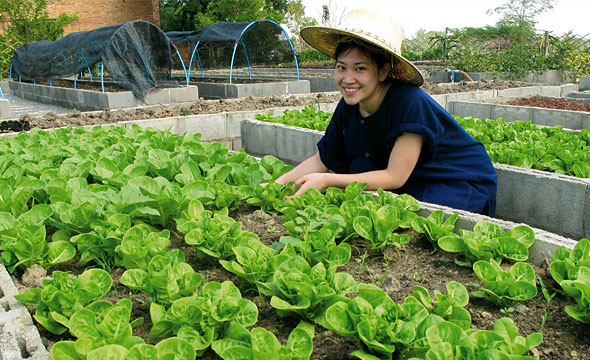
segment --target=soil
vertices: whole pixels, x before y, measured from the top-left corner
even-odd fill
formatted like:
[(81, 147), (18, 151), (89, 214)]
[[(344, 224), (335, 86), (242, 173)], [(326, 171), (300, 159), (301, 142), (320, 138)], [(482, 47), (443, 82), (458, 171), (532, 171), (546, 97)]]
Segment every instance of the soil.
[[(437, 250), (420, 234), (412, 230), (406, 230), (412, 241), (400, 248), (393, 247), (381, 252), (372, 249), (359, 238), (350, 240), (353, 249), (350, 261), (338, 270), (352, 274), (357, 282), (376, 284), (389, 294), (395, 302), (402, 303), (405, 297), (411, 295), (413, 286), (418, 285), (425, 287), (434, 297), (434, 289), (447, 294), (446, 285), (449, 281), (456, 281), (465, 285), (470, 292), (482, 284), (469, 267), (460, 266), (455, 263), (453, 255)], [(559, 293), (548, 303), (540, 291), (536, 297), (528, 301), (511, 303), (502, 309), (488, 301), (470, 296), (470, 301), (466, 308), (472, 316), (472, 328), (491, 330), (495, 319), (508, 316), (516, 323), (521, 335), (525, 336), (535, 332), (542, 332), (543, 342), (528, 354), (540, 359), (590, 359), (590, 324), (583, 324), (569, 317), (564, 310), (565, 305), (576, 306), (572, 300)], [(292, 317), (279, 317), (269, 303), (269, 298), (261, 299), (256, 291), (225, 270), (214, 260), (199, 260), (192, 247), (183, 245), (181, 234), (173, 234), (173, 247), (181, 248), (186, 254), (186, 261), (208, 281), (233, 281), (242, 293), (242, 297), (254, 301), (260, 311), (256, 327), (263, 327), (273, 332), (284, 345), (288, 336), (300, 319)], [(249, 205), (243, 204), (230, 215), (243, 224), (243, 230), (254, 232), (267, 245), (278, 242), (281, 236), (290, 234), (283, 226), (283, 221), (280, 216), (266, 213)], [(358, 348), (355, 338), (338, 336), (316, 324), (312, 359), (354, 359), (347, 354)], [(145, 322), (133, 331), (134, 335), (140, 336), (148, 343), (155, 343), (147, 338), (151, 325), (147, 299), (141, 293), (131, 292), (118, 282), (123, 269), (116, 269), (110, 272), (114, 280), (113, 287), (105, 299), (116, 303), (122, 298), (130, 298), (133, 303), (132, 320), (142, 316)], [(36, 266), (28, 269), (24, 274), (12, 277), (20, 292), (34, 286), (39, 286), (41, 279), (47, 276), (42, 268)], [(535, 267), (535, 271), (541, 278), (546, 288), (553, 294), (558, 286), (550, 276), (547, 264)], [(56, 336), (39, 327), (42, 339), (48, 350), (57, 341), (70, 339), (66, 336)], [(74, 274), (84, 271), (72, 261), (53, 270), (70, 271)], [(220, 359), (213, 351), (209, 350), (200, 358), (205, 359)], [(35, 309), (29, 308), (32, 315)]]
[[(159, 105), (128, 109), (106, 109), (102, 111), (84, 112), (73, 111), (67, 114), (57, 114), (53, 112), (49, 112), (42, 116), (31, 116), (27, 114), (21, 116), (18, 120), (2, 123), (0, 127), (0, 132), (16, 132), (33, 128), (40, 128), (45, 129), (58, 127), (109, 124), (118, 122), (189, 115), (254, 110), (262, 110), (277, 107), (302, 106), (336, 102), (340, 99), (340, 95), (336, 93), (314, 93), (307, 95), (288, 96), (252, 97), (234, 99), (206, 100), (201, 99), (197, 102), (178, 105)], [(450, 93), (465, 92), (479, 90), (502, 89), (526, 86), (526, 82), (499, 81), (458, 82), (453, 84), (445, 83), (441, 84), (426, 82), (423, 87), (425, 91), (432, 95)]]
[[(436, 249), (420, 234), (409, 229), (408, 234), (412, 240), (401, 248), (391, 248), (382, 253), (371, 249), (360, 239), (350, 239), (353, 246), (352, 257), (348, 264), (338, 270), (352, 274), (357, 282), (377, 284), (397, 302), (402, 302), (405, 297), (411, 295), (413, 285), (420, 285), (428, 289), (432, 296), (435, 289), (446, 294), (446, 283), (452, 280), (465, 284), (471, 293), (481, 283), (470, 268), (457, 265), (453, 260), (453, 256)], [(472, 297), (466, 308), (471, 313), (473, 329), (491, 329), (495, 319), (507, 316), (513, 319), (518, 326), (520, 334), (525, 336), (534, 332), (542, 332), (544, 338), (542, 344), (528, 354), (540, 359), (590, 359), (590, 324), (583, 324), (569, 317), (564, 310), (565, 305), (575, 306), (575, 302), (559, 293), (548, 303), (540, 291), (536, 297), (528, 301), (511, 303), (504, 308), (499, 308), (490, 302)], [(65, 115), (47, 114), (41, 117), (23, 116), (15, 124), (26, 130), (26, 126), (44, 128), (67, 126), (114, 123), (119, 121), (244, 110), (261, 110), (273, 107), (296, 106), (339, 101), (339, 95), (314, 94), (307, 97), (279, 96), (260, 98), (253, 97), (233, 100), (202, 100), (192, 105), (161, 106), (82, 113), (76, 112)], [(254, 301), (259, 308), (258, 327), (263, 327), (275, 334), (283, 344), (299, 320), (291, 317), (280, 318), (269, 304), (269, 299), (259, 297), (257, 293), (226, 271), (214, 261), (199, 260), (190, 246), (183, 245), (181, 235), (173, 233), (173, 245), (184, 250), (188, 263), (208, 281), (220, 281), (231, 280), (238, 286), (244, 298)], [(280, 216), (265, 213), (251, 206), (242, 204), (231, 216), (243, 223), (243, 229), (257, 234), (262, 242), (269, 245), (279, 240), (280, 236), (289, 235)], [(312, 359), (352, 359), (348, 354), (358, 348), (356, 340), (350, 337), (341, 337), (326, 329), (316, 326)], [(120, 268), (110, 272), (115, 282), (106, 299), (115, 302), (126, 296), (133, 301), (133, 318), (144, 317), (144, 324), (134, 329), (134, 334), (145, 339), (147, 343), (155, 343), (147, 338), (151, 325), (147, 299), (140, 293), (131, 292), (118, 281), (122, 273)], [(425, 90), (431, 94), (523, 86), (513, 82), (479, 82), (448, 85), (426, 84)], [(30, 287), (40, 286), (40, 280), (48, 276), (44, 269), (34, 266), (23, 273), (14, 275), (13, 280), (21, 293)], [(535, 271), (552, 294), (558, 286), (551, 277), (546, 263), (541, 266), (535, 266)], [(67, 336), (56, 336), (39, 327), (39, 331), (48, 350), (56, 341), (67, 340)], [(84, 271), (72, 261), (52, 270), (69, 271), (76, 274)], [(209, 351), (200, 358), (205, 359), (220, 359), (214, 352)]]
[(590, 112), (590, 103), (582, 103), (571, 101), (567, 99), (563, 98), (555, 98), (539, 96), (534, 96), (530, 97), (526, 97), (515, 99), (507, 103), (510, 105), (520, 106), (539, 107), (551, 109), (555, 109), (575, 111), (579, 111)]

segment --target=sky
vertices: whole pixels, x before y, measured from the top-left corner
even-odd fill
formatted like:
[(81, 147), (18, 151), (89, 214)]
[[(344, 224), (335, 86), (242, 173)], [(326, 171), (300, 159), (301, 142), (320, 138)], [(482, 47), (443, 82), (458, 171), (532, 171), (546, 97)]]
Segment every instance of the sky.
[[(307, 16), (313, 17), (321, 24), (322, 5), (329, 5), (330, 9), (340, 17), (343, 11), (358, 7), (372, 8), (381, 11), (391, 11), (394, 19), (401, 23), (405, 30), (405, 37), (413, 37), (420, 28), (429, 31), (444, 31), (445, 27), (453, 28), (474, 27), (482, 27), (486, 25), (495, 25), (501, 16), (496, 14), (487, 16), (486, 11), (504, 5), (509, 0), (415, 0), (411, 1), (391, 0), (302, 0)], [(537, 22), (537, 29), (550, 31), (552, 35), (560, 36), (571, 30), (576, 35), (583, 36), (590, 33), (590, 0), (555, 0), (553, 9), (540, 15), (536, 18)]]

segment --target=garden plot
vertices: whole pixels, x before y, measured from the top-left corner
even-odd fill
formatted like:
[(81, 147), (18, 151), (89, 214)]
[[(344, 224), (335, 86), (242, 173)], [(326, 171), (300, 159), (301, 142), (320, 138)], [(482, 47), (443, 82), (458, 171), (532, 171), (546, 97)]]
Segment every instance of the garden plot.
[[(162, 355), (174, 350), (176, 358), (216, 359), (239, 333), (244, 353), (261, 337), (274, 341), (272, 348), (257, 349), (275, 357), (279, 351), (296, 352), (318, 359), (350, 359), (353, 351), (385, 358), (410, 350), (421, 357), (437, 340), (430, 333), (452, 332), (453, 339), (441, 335), (445, 342), (463, 341), (466, 328), (484, 338), (494, 337), (503, 352), (553, 359), (589, 357), (587, 327), (565, 312), (585, 309), (563, 294), (553, 295), (560, 279), (552, 280), (543, 255), (558, 252), (565, 261), (576, 242), (543, 231), (468, 213), (418, 203), (407, 197), (394, 197), (388, 193), (365, 194), (358, 185), (322, 194), (311, 192), (295, 201), (283, 199), (294, 190), (272, 185), (262, 188), (258, 183), (275, 178), (288, 169), (269, 155), (258, 161), (242, 152), (233, 152), (217, 143), (201, 143), (198, 134), (179, 135), (135, 126), (127, 130), (119, 127), (60, 129), (47, 132), (39, 131), (3, 139), (2, 151), (18, 153), (23, 164), (20, 169), (39, 179), (14, 177), (20, 168), (15, 166), (2, 180), (22, 196), (13, 196), (8, 207), (19, 216), (15, 222), (4, 216), (10, 228), (3, 231), (5, 266), (14, 273), (21, 300), (31, 304), (44, 342), (58, 360), (82, 350), (97, 356), (127, 352), (131, 341), (144, 351)], [(510, 274), (527, 273), (525, 283), (518, 284), (521, 301), (485, 284), (466, 263), (474, 261), (475, 252), (445, 253), (436, 244), (454, 244), (471, 233), (513, 244), (514, 250), (488, 254), (503, 259)], [(350, 331), (342, 321), (348, 300), (355, 299), (372, 307), (387, 306), (387, 318), (378, 310), (366, 314), (392, 330), (391, 336), (367, 338), (364, 332)], [(77, 300), (86, 310), (73, 311), (63, 303), (53, 304), (33, 295), (45, 275), (35, 263), (46, 266), (54, 276), (41, 282), (42, 289), (55, 285), (64, 298)], [(30, 231), (30, 240), (40, 246), (49, 234), (50, 250), (32, 253), (7, 236), (12, 231)], [(306, 297), (289, 298), (290, 289), (272, 285), (308, 284), (296, 292)], [(25, 339), (11, 338), (24, 358), (29, 357)], [(127, 331), (113, 336), (110, 320), (117, 320)], [(531, 273), (514, 264), (518, 259), (531, 261)], [(93, 291), (79, 292), (76, 298), (69, 291), (80, 284)], [(372, 223), (388, 222), (388, 229), (382, 234)], [(161, 280), (175, 283), (164, 290), (156, 285)], [(103, 312), (105, 321), (84, 321)], [(292, 275), (302, 276), (310, 281), (289, 281)], [(63, 160), (58, 164), (43, 161), (44, 157)], [(250, 248), (254, 258), (237, 254)], [(146, 289), (137, 280), (148, 274)], [(249, 329), (228, 324), (232, 318)], [(184, 311), (200, 309), (198, 318)], [(478, 343), (481, 348), (468, 350), (481, 352), (489, 343)], [(23, 186), (35, 186), (37, 191), (27, 193)], [(88, 347), (73, 347), (77, 339)], [(69, 287), (61, 287), (58, 282), (68, 280)], [(81, 320), (90, 327), (77, 328)], [(264, 265), (253, 273), (249, 267)], [(28, 195), (35, 199), (31, 209)]]
[(196, 102), (199, 98), (198, 88), (195, 86), (185, 86), (161, 89), (154, 90), (148, 93), (143, 101), (135, 96), (131, 91), (121, 91), (117, 86), (117, 90), (113, 92), (102, 92), (100, 88), (100, 84), (94, 86), (94, 90), (80, 89), (74, 89), (72, 82), (70, 87), (64, 87), (52, 86), (10, 81), (9, 83), (11, 91), (14, 95), (33, 101), (86, 111), (132, 107), (157, 104), (172, 104)]
[(574, 102), (564, 97), (535, 96), (525, 98), (519, 97), (502, 98), (487, 100), (463, 101), (453, 101), (449, 102), (448, 110), (451, 114), (461, 116), (472, 116), (477, 118), (490, 119), (502, 118), (506, 121), (530, 121), (534, 124), (545, 126), (561, 126), (565, 128), (576, 130), (585, 129), (590, 129), (590, 104), (582, 104)]

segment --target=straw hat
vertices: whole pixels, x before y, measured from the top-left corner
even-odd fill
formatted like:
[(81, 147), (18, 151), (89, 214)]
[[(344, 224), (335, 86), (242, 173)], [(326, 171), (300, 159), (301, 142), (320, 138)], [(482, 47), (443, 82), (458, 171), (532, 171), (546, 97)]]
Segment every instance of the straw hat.
[(382, 13), (366, 9), (353, 9), (343, 17), (340, 24), (336, 27), (316, 26), (303, 27), (300, 32), (301, 37), (311, 46), (321, 52), (333, 58), (335, 50), (340, 40), (345, 37), (360, 39), (392, 55), (392, 69), (389, 75), (394, 78), (420, 86), (424, 83), (424, 76), (416, 66), (401, 55), (401, 48), (404, 30), (402, 26), (388, 16), (386, 10)]

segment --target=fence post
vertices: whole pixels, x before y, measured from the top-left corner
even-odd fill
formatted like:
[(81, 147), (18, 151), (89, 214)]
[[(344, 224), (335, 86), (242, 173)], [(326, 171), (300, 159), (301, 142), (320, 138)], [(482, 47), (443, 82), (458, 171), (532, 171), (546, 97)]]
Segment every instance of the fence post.
[(545, 31), (544, 33), (543, 42), (543, 55), (546, 56), (548, 55), (548, 47), (549, 35), (549, 31)]

